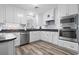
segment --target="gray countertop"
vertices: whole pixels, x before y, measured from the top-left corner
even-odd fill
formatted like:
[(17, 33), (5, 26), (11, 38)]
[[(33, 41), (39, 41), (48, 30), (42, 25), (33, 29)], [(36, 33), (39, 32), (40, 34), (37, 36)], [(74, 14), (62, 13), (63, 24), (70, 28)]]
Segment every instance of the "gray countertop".
[[(45, 31), (54, 32), (58, 32), (58, 29), (29, 29), (25, 30), (21, 29), (16, 30), (10, 29), (12, 30), (4, 30), (0, 31), (0, 33), (4, 33), (5, 34), (1, 36), (0, 34), (0, 42), (4, 42), (11, 41), (17, 38), (15, 37), (17, 36), (13, 35), (13, 32), (26, 32), (39, 31)], [(3, 36), (4, 36), (4, 37), (3, 38)]]
[(49, 31), (54, 32), (58, 32), (58, 29), (26, 29), (28, 30), (19, 29), (15, 30), (11, 29), (9, 30), (1, 30), (0, 33), (5, 33), (16, 32), (25, 32), (30, 31), (28, 32), (33, 31)]
[(12, 33), (6, 33), (2, 35), (0, 35), (0, 42), (12, 41), (12, 40), (16, 39), (16, 36)]

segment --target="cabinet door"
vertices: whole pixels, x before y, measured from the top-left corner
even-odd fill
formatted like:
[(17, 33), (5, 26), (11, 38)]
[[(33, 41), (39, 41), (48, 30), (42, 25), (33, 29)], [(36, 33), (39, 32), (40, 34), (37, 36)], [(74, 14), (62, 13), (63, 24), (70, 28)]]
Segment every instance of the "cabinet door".
[(49, 40), (47, 38), (47, 32), (43, 31), (41, 33), (41, 40), (45, 41)]
[(40, 40), (39, 36), (40, 38), (39, 33), (38, 31), (32, 31), (34, 32), (30, 32), (30, 42), (34, 42), (35, 41)]
[(57, 32), (52, 32), (52, 36), (53, 44), (58, 44), (58, 39), (59, 33)]
[(68, 12), (67, 9), (67, 5), (63, 4), (65, 5), (58, 5), (58, 13), (60, 16), (61, 17), (66, 16)]
[(34, 23), (33, 19), (30, 17), (31, 18), (27, 18), (27, 28), (32, 28), (33, 27), (33, 23)]
[(14, 17), (16, 21), (15, 23), (16, 23), (20, 24), (21, 22), (21, 18), (22, 20), (23, 15), (20, 8), (15, 8), (15, 16)]
[(68, 12), (69, 14), (67, 15), (78, 14), (78, 5), (74, 4), (70, 4), (69, 6), (68, 4)]
[(5, 21), (5, 7), (2, 5), (0, 5), (0, 23), (4, 23)]
[(48, 32), (47, 35), (48, 38), (48, 42), (53, 43), (53, 38), (52, 40), (53, 35), (52, 37), (52, 32)]
[(41, 33), (42, 37), (41, 35), (42, 39), (43, 41), (44, 39), (44, 41), (52, 43), (53, 39), (52, 41), (52, 32), (48, 32), (46, 31)]
[(71, 42), (65, 41), (63, 41), (64, 45), (64, 47), (74, 50), (78, 51), (78, 43)]
[(9, 23), (14, 23), (15, 22), (14, 15), (15, 11), (14, 13), (14, 7), (6, 6), (6, 22)]
[(17, 38), (14, 40), (15, 42), (14, 41), (15, 45), (15, 46), (19, 46), (20, 44), (20, 33), (16, 33), (18, 32), (12, 34), (16, 35)]
[(21, 24), (26, 24), (27, 20), (26, 15), (26, 11), (25, 10), (21, 10), (21, 14), (24, 16), (21, 18)]

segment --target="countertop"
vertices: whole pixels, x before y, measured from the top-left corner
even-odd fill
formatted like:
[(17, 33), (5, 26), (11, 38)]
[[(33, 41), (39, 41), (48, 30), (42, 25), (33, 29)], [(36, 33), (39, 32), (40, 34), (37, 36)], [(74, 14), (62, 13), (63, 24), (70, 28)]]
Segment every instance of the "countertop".
[[(13, 35), (14, 32), (26, 32), (39, 31), (45, 31), (54, 32), (58, 32), (58, 29), (29, 29), (25, 30), (21, 29), (16, 30), (10, 29), (12, 30), (1, 30), (0, 33), (4, 33), (5, 34), (1, 36), (0, 34), (0, 43), (4, 42), (11, 41), (17, 38), (16, 37), (16, 36)], [(3, 38), (3, 36), (4, 36), (4, 37)]]
[[(21, 29), (16, 30), (10, 29), (12, 30), (1, 30), (0, 33), (4, 33), (4, 35), (0, 36), (0, 43), (3, 42), (11, 41), (17, 38), (16, 37), (16, 36), (13, 35), (13, 32), (26, 32), (39, 31), (45, 31), (54, 32), (58, 32), (58, 29), (29, 29), (25, 30)], [(1, 37), (4, 36), (3, 38)]]
[(17, 32), (25, 32), (30, 31), (28, 32), (35, 31), (47, 31), (54, 32), (58, 32), (58, 29), (26, 29), (28, 30), (19, 29), (15, 30), (11, 29), (9, 30), (1, 30), (0, 33), (4, 33)]
[(10, 39), (4, 40), (0, 40), (0, 43), (11, 41), (16, 39), (17, 38), (12, 38)]
[(3, 42), (11, 41), (17, 38), (16, 37), (13, 33), (6, 33), (2, 35), (0, 35), (0, 43)]

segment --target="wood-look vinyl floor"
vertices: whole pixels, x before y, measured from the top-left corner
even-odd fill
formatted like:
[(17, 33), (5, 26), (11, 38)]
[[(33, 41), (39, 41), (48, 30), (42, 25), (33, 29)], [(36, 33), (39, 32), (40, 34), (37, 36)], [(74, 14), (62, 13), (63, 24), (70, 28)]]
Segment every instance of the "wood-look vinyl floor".
[(74, 51), (69, 49), (58, 46), (50, 43), (46, 42), (40, 40), (40, 41), (33, 42), (22, 46), (17, 47), (16, 50), (16, 54), (19, 55), (76, 55), (78, 53)]

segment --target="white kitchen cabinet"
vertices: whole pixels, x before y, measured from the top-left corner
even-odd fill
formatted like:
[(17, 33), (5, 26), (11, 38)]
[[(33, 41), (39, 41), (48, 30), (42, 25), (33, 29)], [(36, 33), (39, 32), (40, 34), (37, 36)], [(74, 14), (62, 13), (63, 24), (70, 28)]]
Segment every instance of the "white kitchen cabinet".
[(14, 44), (15, 42), (15, 46), (19, 46), (20, 44), (20, 33), (16, 33), (18, 32), (12, 34), (14, 34), (17, 38), (16, 37)]
[(73, 50), (78, 51), (78, 43), (71, 42), (62, 40), (58, 40), (58, 45), (63, 47), (68, 48)]
[(15, 8), (15, 16), (14, 17), (16, 22), (14, 22), (20, 24), (21, 19), (22, 17), (21, 10), (19, 8)]
[(75, 43), (67, 41), (63, 41), (64, 45), (64, 47), (77, 51), (78, 51), (78, 43)]
[(59, 5), (58, 6), (58, 13), (59, 17), (67, 16), (68, 11), (67, 10), (67, 5), (66, 4), (62, 5), (63, 4)]
[(30, 34), (30, 42), (32, 42), (40, 40), (41, 36), (40, 38), (40, 31), (31, 31)]
[(70, 15), (74, 14), (78, 14), (78, 5), (76, 4), (63, 4), (65, 5), (60, 4), (62, 5), (58, 5), (58, 13), (60, 16), (61, 17)]
[(27, 28), (34, 28), (34, 26), (35, 26), (33, 17), (27, 17)]
[(2, 5), (0, 5), (0, 23), (4, 23), (5, 21), (5, 7)]
[(41, 34), (41, 40), (45, 40), (44, 41), (52, 43), (53, 42), (52, 37), (52, 32), (48, 32), (50, 31), (46, 32), (48, 31), (42, 31)]
[(76, 4), (70, 4), (67, 6), (68, 10), (68, 15), (77, 14), (78, 14), (78, 5)]
[(10, 6), (6, 6), (6, 14), (5, 12), (6, 18), (5, 16), (6, 20), (6, 23), (15, 23), (15, 18), (14, 20), (15, 16), (14, 18), (15, 12), (15, 8)]
[(43, 31), (41, 33), (41, 40), (48, 41), (47, 34), (47, 32)]
[(48, 32), (47, 34), (48, 38), (48, 42), (53, 43), (52, 34), (52, 32)]
[(23, 9), (15, 7), (8, 5), (0, 5), (0, 23), (5, 23), (3, 22), (10, 23), (15, 23), (22, 24), (26, 24), (26, 18), (27, 20), (26, 15), (26, 11)]
[(52, 32), (52, 43), (57, 45), (58, 43), (59, 37), (59, 33), (57, 32)]
[(26, 24), (27, 21), (26, 18), (27, 20), (26, 15), (26, 11), (20, 8), (15, 8), (15, 17), (16, 23), (22, 24)]
[(25, 10), (21, 10), (22, 12), (23, 17), (22, 17), (20, 21), (22, 21), (19, 23), (23, 24), (26, 24), (27, 22), (26, 11)]
[(58, 40), (58, 32), (52, 32), (46, 31), (42, 31), (41, 34), (41, 40), (43, 40), (47, 42), (54, 43), (52, 44), (57, 44)]

